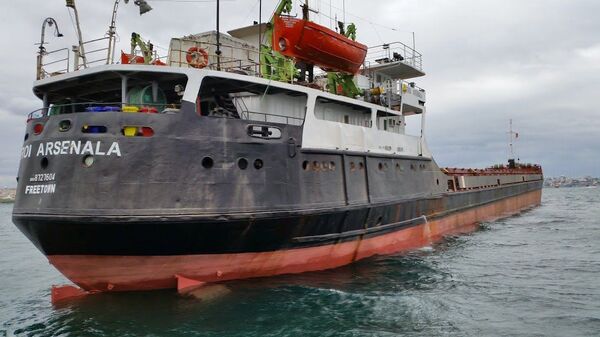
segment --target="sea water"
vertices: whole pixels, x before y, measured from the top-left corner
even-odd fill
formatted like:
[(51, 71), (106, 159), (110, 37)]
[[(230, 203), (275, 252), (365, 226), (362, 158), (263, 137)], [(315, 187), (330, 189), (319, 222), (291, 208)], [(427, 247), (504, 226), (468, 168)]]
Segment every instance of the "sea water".
[(196, 297), (180, 297), (172, 290), (148, 292), (93, 295), (60, 307), (53, 307), (50, 302), (50, 285), (68, 283), (11, 223), (11, 205), (0, 205), (0, 336), (446, 336), (600, 336), (600, 189), (544, 189), (542, 206), (506, 219), (482, 224), (479, 230), (468, 235), (449, 237), (441, 243), (406, 254), (370, 258), (346, 267), (320, 272), (223, 283)]

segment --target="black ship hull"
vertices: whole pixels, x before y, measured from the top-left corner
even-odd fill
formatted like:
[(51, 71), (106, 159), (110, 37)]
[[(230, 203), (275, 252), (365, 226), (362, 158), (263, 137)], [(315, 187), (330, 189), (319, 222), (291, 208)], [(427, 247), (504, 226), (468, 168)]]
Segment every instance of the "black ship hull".
[[(209, 116), (199, 113), (198, 105), (184, 100), (180, 110), (174, 115), (113, 112), (47, 115), (29, 122), (20, 169), (13, 221), (58, 270), (83, 289), (90, 291), (126, 291), (176, 287), (179, 278), (208, 282), (310, 271), (338, 267), (369, 256), (393, 253), (429, 245), (445, 235), (473, 230), (478, 222), (509, 215), (539, 204), (541, 199), (542, 177), (541, 170), (488, 171), (475, 174), (455, 175), (442, 171), (432, 158), (417, 153), (413, 155), (357, 152), (347, 149), (310, 148), (304, 145), (302, 125)], [(142, 131), (130, 133), (131, 128)]]

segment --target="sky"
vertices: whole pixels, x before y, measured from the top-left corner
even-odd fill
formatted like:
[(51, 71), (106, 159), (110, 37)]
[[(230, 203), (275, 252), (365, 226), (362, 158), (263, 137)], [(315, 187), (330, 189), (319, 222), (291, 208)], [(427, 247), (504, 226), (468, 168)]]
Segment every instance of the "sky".
[[(600, 176), (600, 5), (600, 0), (411, 0), (368, 1), (345, 0), (345, 21), (357, 24), (359, 41), (370, 46), (397, 41), (412, 45), (412, 31), (416, 37), (416, 49), (423, 54), (423, 67), (428, 76), (415, 79), (416, 84), (427, 90), (427, 140), (438, 164), (443, 167), (485, 167), (506, 161), (509, 119), (520, 136), (514, 147), (521, 162), (541, 163), (547, 176)], [(0, 37), (4, 44), (0, 51), (0, 174), (0, 186), (14, 186), (25, 129), (26, 114), (42, 106), (31, 90), (42, 23), (46, 17), (55, 17), (64, 38), (53, 37), (53, 27), (46, 30), (47, 50), (69, 47), (77, 42), (71, 18), (63, 0), (19, 0), (4, 8), (0, 14)], [(215, 2), (210, 0), (148, 0), (154, 10), (141, 17), (135, 5), (121, 3), (117, 18), (118, 49), (129, 50), (129, 35), (134, 31), (153, 42), (164, 56), (172, 38), (216, 29)], [(108, 29), (114, 0), (77, 0), (85, 41), (103, 37)], [(258, 0), (221, 0), (221, 30), (225, 31), (252, 24), (258, 17)], [(314, 20), (325, 25), (330, 25), (329, 15), (344, 17), (344, 0), (311, 0), (310, 5), (322, 14), (313, 16)], [(277, 0), (263, 0), (263, 19), (268, 18), (276, 5)], [(296, 1), (294, 12), (300, 12)]]

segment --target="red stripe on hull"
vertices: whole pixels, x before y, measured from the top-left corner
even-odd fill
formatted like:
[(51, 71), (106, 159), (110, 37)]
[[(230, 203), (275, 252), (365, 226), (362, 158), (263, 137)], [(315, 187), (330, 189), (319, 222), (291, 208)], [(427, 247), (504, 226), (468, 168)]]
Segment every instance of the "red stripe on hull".
[(541, 200), (541, 190), (538, 190), (446, 216), (424, 224), (372, 238), (356, 241), (323, 246), (272, 252), (206, 255), (160, 256), (98, 256), (58, 255), (48, 256), (49, 261), (68, 278), (85, 290), (114, 291), (147, 290), (177, 287), (176, 275), (204, 282), (211, 282), (322, 270), (342, 266), (367, 257), (395, 253), (419, 248), (440, 240), (446, 235), (470, 232), (476, 229), (479, 222), (492, 220), (517, 213), (524, 209), (539, 205)]

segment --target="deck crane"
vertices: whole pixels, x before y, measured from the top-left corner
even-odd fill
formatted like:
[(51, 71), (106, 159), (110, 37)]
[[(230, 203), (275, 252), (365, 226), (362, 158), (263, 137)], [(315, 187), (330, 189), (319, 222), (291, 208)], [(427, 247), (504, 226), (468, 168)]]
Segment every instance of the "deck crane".
[(285, 57), (273, 49), (272, 40), (275, 18), (284, 13), (290, 13), (292, 9), (292, 0), (281, 0), (278, 5), (270, 21), (267, 26), (268, 27), (265, 33), (266, 43), (260, 45), (260, 55), (261, 73), (263, 77), (273, 80), (287, 82), (292, 82), (296, 76), (297, 72), (294, 61), (290, 58)]
[[(133, 32), (131, 36), (131, 54), (126, 54), (122, 51), (121, 61), (122, 59), (122, 64), (142, 64), (163, 65), (167, 65), (159, 59), (155, 58), (154, 51), (154, 46), (150, 41), (146, 42), (141, 38), (140, 34)], [(135, 53), (136, 48), (139, 48), (143, 56), (136, 56)]]

